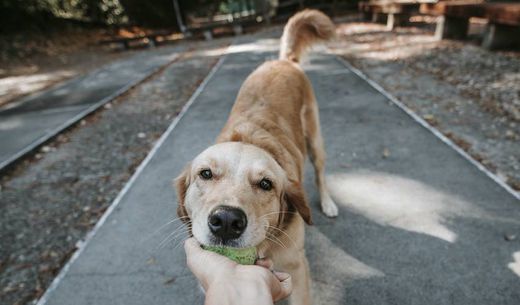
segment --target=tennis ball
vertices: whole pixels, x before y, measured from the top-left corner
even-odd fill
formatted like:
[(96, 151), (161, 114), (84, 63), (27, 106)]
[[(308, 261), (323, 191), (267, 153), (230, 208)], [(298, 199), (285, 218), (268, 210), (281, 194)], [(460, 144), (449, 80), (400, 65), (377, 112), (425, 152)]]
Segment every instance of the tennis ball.
[(203, 249), (214, 252), (221, 255), (225, 256), (241, 265), (253, 265), (257, 258), (257, 251), (256, 247), (242, 248), (236, 248), (217, 246), (208, 246), (202, 245)]

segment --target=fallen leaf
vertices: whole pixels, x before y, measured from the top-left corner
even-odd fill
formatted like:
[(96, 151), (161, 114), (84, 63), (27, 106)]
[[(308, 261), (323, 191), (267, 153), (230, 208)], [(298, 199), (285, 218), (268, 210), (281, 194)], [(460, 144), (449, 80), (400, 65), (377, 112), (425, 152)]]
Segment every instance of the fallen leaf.
[(152, 257), (148, 259), (146, 263), (147, 265), (151, 265), (156, 264), (156, 259), (153, 257)]
[(177, 278), (173, 277), (169, 279), (167, 279), (164, 283), (164, 285), (170, 285), (174, 283), (176, 279)]
[(388, 148), (385, 147), (383, 150), (382, 155), (384, 159), (385, 157), (385, 159), (389, 157), (390, 156), (390, 152)]

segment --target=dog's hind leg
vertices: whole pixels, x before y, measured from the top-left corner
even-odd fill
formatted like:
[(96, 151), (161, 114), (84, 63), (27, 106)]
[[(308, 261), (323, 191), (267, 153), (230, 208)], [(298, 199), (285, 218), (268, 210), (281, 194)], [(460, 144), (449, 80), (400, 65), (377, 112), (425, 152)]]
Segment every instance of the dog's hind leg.
[(303, 112), (303, 119), (305, 136), (310, 158), (315, 170), (315, 178), (320, 194), (321, 206), (323, 213), (329, 217), (334, 217), (338, 215), (338, 208), (330, 196), (326, 186), (325, 175), (324, 175), (326, 155), (320, 128), (319, 117), (319, 113), (316, 102), (312, 93), (310, 93), (310, 100), (305, 104)]

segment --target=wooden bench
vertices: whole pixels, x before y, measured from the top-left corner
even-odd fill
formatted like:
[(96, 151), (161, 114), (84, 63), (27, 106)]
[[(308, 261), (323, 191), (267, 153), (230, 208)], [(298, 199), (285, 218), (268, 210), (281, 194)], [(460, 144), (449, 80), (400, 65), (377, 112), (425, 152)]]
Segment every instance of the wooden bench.
[(98, 44), (117, 44), (123, 47), (123, 49), (130, 49), (130, 43), (137, 41), (147, 41), (148, 46), (153, 47), (157, 46), (158, 42), (158, 37), (166, 36), (169, 33), (161, 32), (155, 32), (157, 33), (152, 33), (144, 35), (139, 35), (131, 37), (114, 37), (101, 40)]
[(410, 17), (415, 14), (418, 14), (422, 3), (433, 3), (438, 0), (369, 0), (371, 1), (359, 2), (358, 4), (358, 8), (363, 14), (365, 20), (370, 20), (373, 22), (386, 22), (388, 30), (392, 30), (397, 26), (406, 25)]
[(235, 17), (231, 20), (225, 16), (214, 16), (214, 19), (210, 21), (206, 18), (191, 18), (190, 23), (186, 28), (184, 34), (188, 37), (190, 37), (197, 33), (202, 32), (206, 40), (211, 40), (213, 37), (213, 30), (219, 28), (223, 28), (230, 27), (235, 35), (239, 35), (243, 33), (243, 26), (250, 24), (258, 23), (258, 18), (261, 15), (257, 14), (256, 15), (252, 15)]
[(422, 4), (420, 10), (421, 13), (439, 16), (437, 22), (436, 32), (435, 34), (438, 39), (463, 39), (467, 36), (470, 18), (475, 17), (487, 19), (488, 22), (484, 36), (482, 46), (488, 49), (493, 49), (520, 46), (520, 3), (485, 3), (481, 1), (447, 1), (434, 4)]
[(227, 27), (231, 27), (235, 35), (240, 35), (243, 31), (243, 25), (242, 27), (243, 22), (235, 21), (231, 22), (227, 21), (218, 21), (214, 22), (210, 22), (193, 25), (187, 26), (185, 34), (188, 38), (194, 35), (194, 34), (202, 32), (206, 40), (211, 40), (213, 37), (213, 30), (217, 28)]

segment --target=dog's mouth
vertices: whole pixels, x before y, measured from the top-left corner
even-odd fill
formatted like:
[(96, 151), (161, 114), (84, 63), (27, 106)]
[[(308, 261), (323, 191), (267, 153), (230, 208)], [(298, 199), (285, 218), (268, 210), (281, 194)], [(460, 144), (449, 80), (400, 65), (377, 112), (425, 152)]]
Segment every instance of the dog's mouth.
[(209, 241), (208, 246), (217, 246), (226, 247), (237, 248), (241, 248), (245, 247), (244, 243), (239, 239), (228, 240), (217, 237), (213, 235), (209, 236)]

